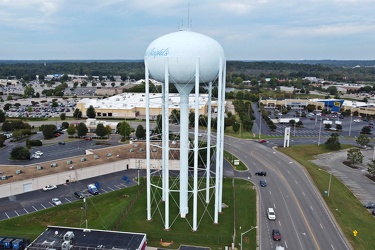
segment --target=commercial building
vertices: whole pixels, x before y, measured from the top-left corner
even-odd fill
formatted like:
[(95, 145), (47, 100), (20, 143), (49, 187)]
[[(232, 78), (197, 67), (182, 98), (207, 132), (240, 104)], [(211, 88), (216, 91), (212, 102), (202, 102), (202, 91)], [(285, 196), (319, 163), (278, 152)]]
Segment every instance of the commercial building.
[[(146, 119), (146, 99), (144, 93), (123, 93), (118, 95), (112, 96), (104, 99), (86, 98), (81, 99), (77, 104), (77, 108), (85, 115), (87, 110), (90, 106), (93, 106), (96, 112), (96, 118), (102, 118), (133, 119)], [(150, 100), (150, 119), (155, 120), (157, 116), (162, 114), (162, 93), (152, 93)], [(200, 94), (199, 103), (199, 115), (207, 115), (209, 111), (208, 108), (208, 103), (209, 99), (207, 94)], [(179, 110), (180, 108), (180, 94), (169, 94), (169, 116), (174, 109)], [(193, 111), (195, 106), (195, 100), (194, 95), (189, 95), (189, 110)], [(211, 105), (213, 113), (217, 108), (217, 101), (212, 101)]]
[(79, 250), (83, 249), (90, 250), (101, 249), (99, 250), (127, 249), (142, 250), (146, 249), (147, 243), (146, 238), (146, 234), (114, 231), (100, 230), (77, 228), (51, 226), (47, 226), (49, 227), (33, 241), (26, 249), (31, 250), (44, 250), (48, 249), (63, 250)]

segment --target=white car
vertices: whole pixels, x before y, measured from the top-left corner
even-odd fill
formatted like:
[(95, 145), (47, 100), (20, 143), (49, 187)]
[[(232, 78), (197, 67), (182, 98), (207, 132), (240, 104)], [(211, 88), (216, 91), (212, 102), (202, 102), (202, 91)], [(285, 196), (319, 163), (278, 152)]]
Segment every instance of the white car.
[(359, 123), (361, 121), (359, 119), (356, 119), (352, 121), (355, 122)]
[(33, 154), (39, 155), (39, 156), (43, 155), (43, 152), (39, 151), (37, 151)]
[(32, 158), (34, 158), (39, 159), (40, 157), (40, 155), (34, 154), (33, 153)]
[(57, 186), (55, 185), (48, 185), (43, 187), (43, 191), (47, 191), (52, 190), (57, 188)]
[(275, 212), (273, 208), (268, 208), (267, 211), (267, 216), (269, 220), (276, 220), (276, 217)]
[(57, 198), (53, 198), (52, 201), (52, 203), (56, 206), (60, 205), (63, 203)]

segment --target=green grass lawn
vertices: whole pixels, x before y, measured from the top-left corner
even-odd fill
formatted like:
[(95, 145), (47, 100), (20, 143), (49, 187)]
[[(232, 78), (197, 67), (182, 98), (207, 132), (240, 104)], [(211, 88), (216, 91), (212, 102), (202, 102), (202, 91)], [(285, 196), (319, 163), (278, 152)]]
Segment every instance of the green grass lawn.
[[(330, 196), (324, 195), (324, 191), (328, 190), (329, 181), (330, 175), (325, 171), (320, 170), (319, 166), (318, 166), (309, 161), (312, 160), (314, 155), (331, 152), (322, 145), (302, 145), (298, 146), (293, 146), (289, 148), (279, 148), (278, 150), (286, 154), (297, 161), (304, 166), (310, 175), (323, 197), (347, 238), (355, 250), (361, 249), (366, 250), (371, 249), (375, 249), (375, 238), (374, 234), (375, 224), (375, 218), (363, 206), (363, 205), (343, 183), (334, 176), (332, 174)], [(356, 237), (352, 234), (355, 229), (358, 233)], [(346, 145), (342, 145), (342, 148), (353, 147)]]
[[(88, 227), (94, 229), (105, 229), (110, 230), (147, 233), (148, 245), (160, 247), (159, 241), (173, 241), (171, 248), (177, 249), (180, 244), (205, 246), (214, 249), (222, 249), (226, 246), (230, 246), (235, 232), (235, 243), (238, 247), (240, 240), (240, 225), (244, 231), (256, 225), (256, 192), (252, 183), (242, 180), (224, 179), (223, 188), (223, 201), (228, 207), (224, 208), (219, 215), (218, 225), (213, 223), (213, 204), (209, 205), (205, 214), (198, 222), (198, 230), (193, 232), (187, 221), (178, 217), (170, 218), (171, 223), (170, 230), (164, 230), (164, 224), (159, 214), (155, 213), (151, 221), (147, 221), (146, 208), (146, 190), (143, 185), (127, 188), (93, 197), (87, 199), (87, 215)], [(83, 199), (72, 203), (21, 216), (0, 222), (0, 235), (35, 238), (50, 225), (85, 228), (86, 216)], [(244, 235), (243, 244), (243, 249), (256, 249), (256, 229)], [(204, 212), (202, 206), (198, 206), (199, 215)], [(192, 209), (186, 218), (191, 222)]]

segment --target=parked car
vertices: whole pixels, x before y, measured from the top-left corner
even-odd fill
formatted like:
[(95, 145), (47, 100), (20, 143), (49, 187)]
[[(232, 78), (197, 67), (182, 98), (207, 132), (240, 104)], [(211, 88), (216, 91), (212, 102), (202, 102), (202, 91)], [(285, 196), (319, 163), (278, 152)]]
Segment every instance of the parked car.
[(77, 192), (74, 192), (74, 196), (78, 199), (83, 199), (85, 197), (83, 193), (84, 192), (79, 191), (75, 191)]
[(375, 203), (373, 202), (369, 202), (363, 205), (368, 209), (375, 209)]
[(57, 186), (55, 185), (48, 185), (43, 187), (43, 191), (47, 191), (52, 190), (57, 188)]
[(85, 137), (84, 140), (87, 140), (91, 141), (93, 139), (90, 137)]
[(259, 141), (258, 139), (258, 143), (264, 143), (268, 142), (264, 139), (260, 139)]
[(37, 151), (33, 154), (39, 155), (43, 155), (43, 152), (39, 151)]
[(274, 229), (273, 228), (272, 233), (273, 240), (278, 241), (282, 240), (281, 239), (281, 235), (279, 230), (278, 229)]
[(56, 206), (60, 205), (63, 203), (57, 198), (53, 198), (52, 201), (52, 203)]
[(260, 180), (260, 186), (265, 187), (267, 186), (267, 182), (264, 180)]
[(269, 220), (276, 220), (276, 217), (275, 212), (273, 208), (268, 208), (267, 211), (267, 216)]
[(255, 175), (262, 176), (266, 176), (266, 172), (264, 171), (258, 171), (260, 172), (256, 172)]
[(63, 141), (58, 142), (59, 145), (65, 145), (65, 142)]

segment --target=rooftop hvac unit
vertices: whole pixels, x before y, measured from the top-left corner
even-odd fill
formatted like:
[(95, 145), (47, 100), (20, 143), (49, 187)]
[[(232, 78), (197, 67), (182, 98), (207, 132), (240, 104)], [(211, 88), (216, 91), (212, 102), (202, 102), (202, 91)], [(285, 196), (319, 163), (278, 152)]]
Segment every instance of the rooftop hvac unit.
[(70, 248), (70, 241), (64, 241), (61, 246), (61, 249), (64, 250), (69, 250)]
[(69, 241), (73, 239), (74, 237), (74, 233), (71, 231), (69, 231), (65, 233), (64, 237), (64, 241)]

